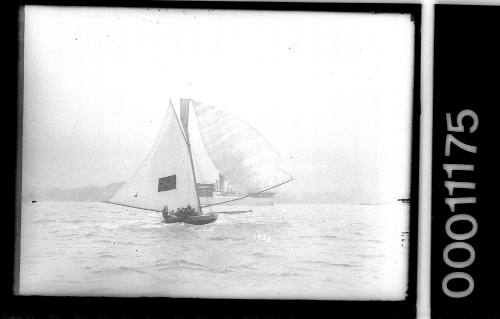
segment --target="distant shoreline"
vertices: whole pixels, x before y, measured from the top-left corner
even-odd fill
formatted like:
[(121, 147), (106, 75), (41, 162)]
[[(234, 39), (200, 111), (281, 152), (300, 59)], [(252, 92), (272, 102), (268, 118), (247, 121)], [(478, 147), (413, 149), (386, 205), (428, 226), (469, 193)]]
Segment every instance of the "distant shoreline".
[[(97, 202), (109, 200), (119, 189), (125, 182), (116, 182), (103, 186), (91, 186), (69, 189), (60, 189), (56, 188), (48, 189), (28, 188), (22, 195), (22, 202), (43, 201), (76, 202)], [(336, 193), (306, 193), (294, 194), (279, 192), (275, 193), (274, 204), (348, 204), (371, 205), (382, 205), (391, 204), (394, 202), (378, 202), (367, 200), (356, 200), (349, 195)], [(395, 198), (394, 203), (399, 203)]]

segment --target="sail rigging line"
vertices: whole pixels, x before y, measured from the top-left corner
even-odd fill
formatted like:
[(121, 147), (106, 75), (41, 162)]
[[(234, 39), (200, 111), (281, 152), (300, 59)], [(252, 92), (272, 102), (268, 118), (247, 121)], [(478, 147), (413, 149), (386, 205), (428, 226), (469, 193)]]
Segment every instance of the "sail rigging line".
[(238, 198), (225, 201), (207, 205), (201, 207), (203, 208), (218, 205), (225, 203), (231, 202), (243, 199), (249, 197), (253, 195), (256, 195), (264, 192), (282, 185), (291, 181), (295, 179), (293, 178), (279, 184), (273, 186), (260, 191), (255, 193), (251, 193), (244, 196)]
[[(196, 182), (196, 177), (194, 168), (194, 164), (189, 139), (189, 134), (187, 129), (185, 133), (183, 127), (183, 126), (179, 120), (179, 118), (176, 113), (174, 108), (172, 107), (178, 124), (181, 130), (184, 134), (183, 134), (187, 147), (191, 164), (191, 168), (193, 176), (194, 181), (194, 185), (197, 199), (199, 213), (202, 213), (202, 208)], [(189, 116), (189, 103), (187, 107), (187, 112), (186, 116)], [(181, 104), (180, 107), (182, 107)], [(182, 100), (181, 103), (182, 105)]]
[(122, 204), (117, 203), (108, 201), (101, 201), (101, 202), (110, 204), (122, 206), (127, 207), (138, 209), (144, 210), (157, 212), (161, 212), (162, 211), (158, 210), (143, 208), (139, 207), (130, 205)]
[[(163, 212), (159, 210), (158, 210), (143, 208), (135, 206), (122, 204), (112, 202), (108, 201), (102, 201), (100, 202), (104, 203), (121, 206), (137, 209), (149, 211), (158, 212)], [(214, 212), (212, 213), (221, 214), (231, 214), (229, 215), (236, 214), (242, 214), (244, 213), (253, 212), (253, 210), (238, 210), (234, 211), (224, 211)]]

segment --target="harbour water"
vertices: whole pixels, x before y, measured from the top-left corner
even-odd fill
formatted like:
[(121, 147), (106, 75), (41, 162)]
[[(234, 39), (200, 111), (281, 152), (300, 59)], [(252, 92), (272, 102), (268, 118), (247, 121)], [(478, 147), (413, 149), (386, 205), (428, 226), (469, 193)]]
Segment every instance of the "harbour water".
[[(333, 299), (352, 300), (381, 299), (399, 300), (404, 298), (407, 286), (409, 211), (408, 205), (397, 203), (392, 205), (302, 204), (283, 204), (251, 207), (252, 212), (236, 215), (221, 214), (215, 223), (200, 226), (184, 224), (164, 224), (160, 213), (95, 202), (24, 202), (22, 208), (20, 282), (20, 295), (92, 296), (154, 296), (220, 298)], [(240, 210), (246, 207), (218, 206), (212, 210)]]

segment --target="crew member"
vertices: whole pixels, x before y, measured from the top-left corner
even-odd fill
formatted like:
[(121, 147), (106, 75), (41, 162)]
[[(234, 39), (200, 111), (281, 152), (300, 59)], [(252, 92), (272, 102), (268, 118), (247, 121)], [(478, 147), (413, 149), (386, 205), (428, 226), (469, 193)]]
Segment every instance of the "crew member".
[(168, 206), (166, 205), (165, 205), (162, 211), (162, 217), (163, 215), (164, 219), (167, 219), (169, 216), (170, 215), (168, 210)]

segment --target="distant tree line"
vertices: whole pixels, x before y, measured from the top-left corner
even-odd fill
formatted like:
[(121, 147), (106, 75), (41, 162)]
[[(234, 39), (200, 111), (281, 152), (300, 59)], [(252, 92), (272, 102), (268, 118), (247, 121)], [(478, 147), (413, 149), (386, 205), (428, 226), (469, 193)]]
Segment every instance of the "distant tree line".
[(118, 182), (103, 186), (92, 186), (70, 189), (59, 189), (55, 188), (49, 189), (41, 189), (33, 188), (22, 195), (22, 200), (25, 201), (41, 200), (60, 201), (102, 201), (109, 200), (114, 194), (125, 182)]

